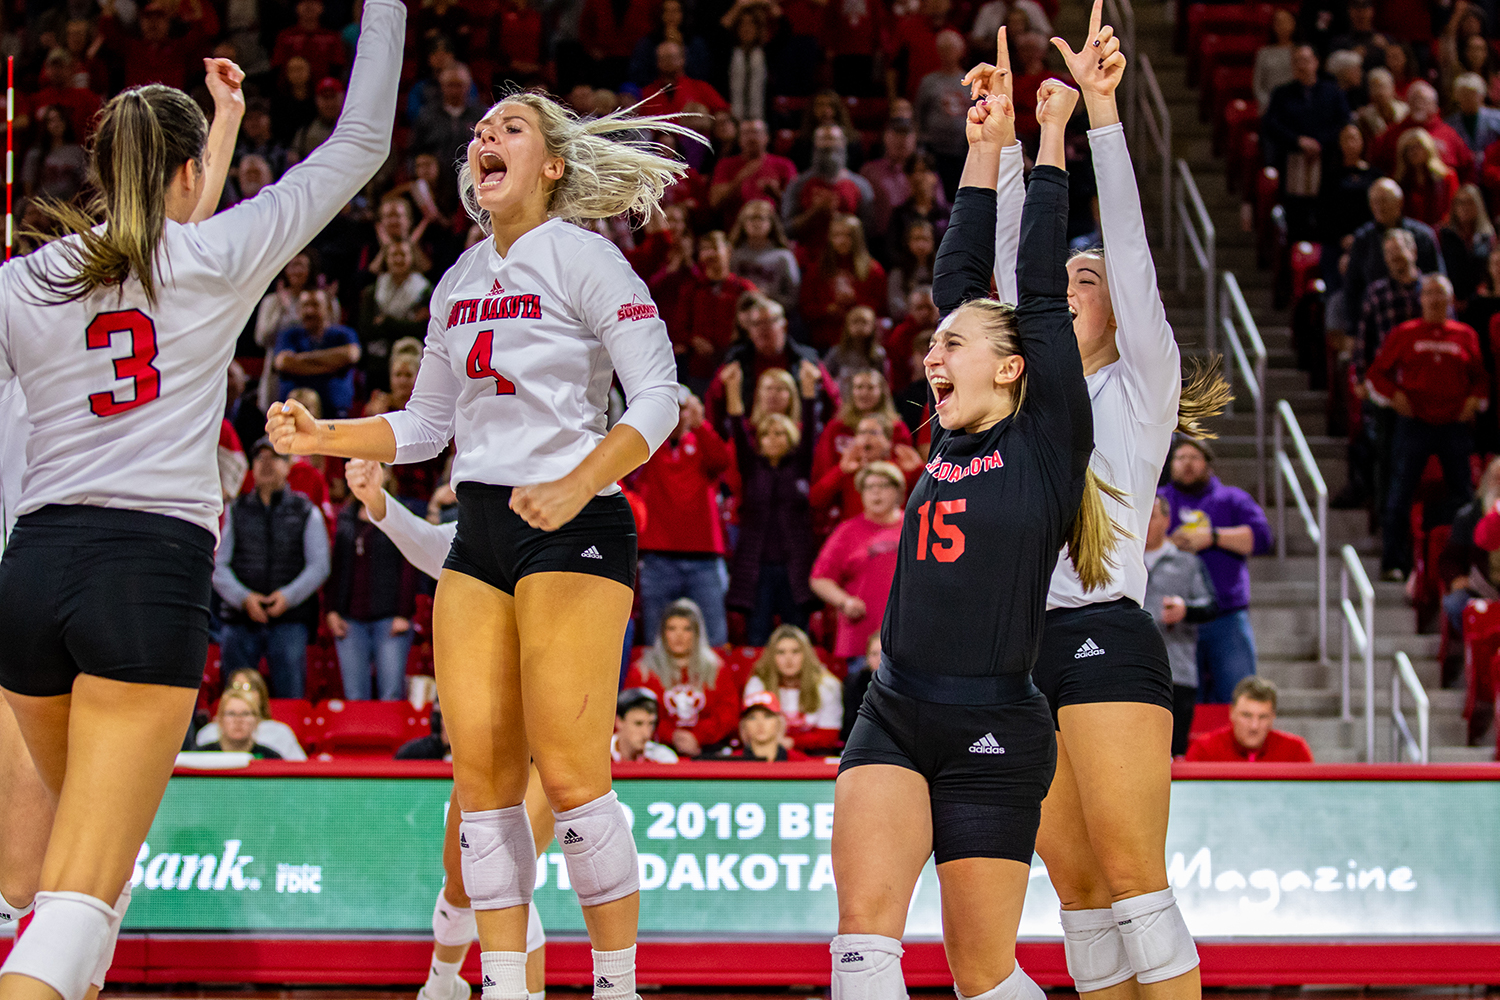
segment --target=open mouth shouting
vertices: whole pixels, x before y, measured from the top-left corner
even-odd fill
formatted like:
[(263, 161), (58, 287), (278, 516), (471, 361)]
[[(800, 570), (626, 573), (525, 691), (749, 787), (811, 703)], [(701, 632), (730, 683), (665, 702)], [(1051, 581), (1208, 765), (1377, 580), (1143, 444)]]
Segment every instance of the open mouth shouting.
[(504, 181), (507, 171), (507, 166), (499, 154), (489, 150), (480, 153), (478, 186), (481, 191), (495, 189)]
[(942, 409), (945, 403), (952, 397), (953, 389), (953, 383), (943, 375), (935, 374), (929, 374), (928, 380), (935, 397), (935, 409)]

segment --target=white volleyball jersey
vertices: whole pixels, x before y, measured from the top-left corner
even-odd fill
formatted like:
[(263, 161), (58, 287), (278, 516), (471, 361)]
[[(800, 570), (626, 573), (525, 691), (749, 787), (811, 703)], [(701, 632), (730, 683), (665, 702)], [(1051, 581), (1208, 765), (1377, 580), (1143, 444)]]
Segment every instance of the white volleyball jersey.
[[(620, 421), (639, 430), (653, 452), (678, 424), (676, 364), (666, 328), (644, 284), (610, 240), (559, 219), (551, 219), (520, 237), (503, 258), (489, 239), (467, 250), (439, 282), (433, 294), (424, 359), (407, 408), (383, 415), (395, 433), (398, 463), (424, 461), (437, 455), (451, 438), (457, 442), (450, 481), (522, 486), (557, 481), (573, 471), (604, 437), (611, 376), (618, 374), (629, 404)], [(600, 495), (619, 492), (612, 482)]]
[[(1127, 597), (1142, 605), (1147, 583), (1144, 546), (1154, 496), (1175, 428), (1181, 388), (1180, 353), (1158, 291), (1156, 270), (1146, 234), (1134, 170), (1121, 124), (1088, 131), (1096, 176), (1107, 280), (1117, 328), (1116, 345), (1121, 358), (1086, 377), (1094, 418), (1095, 447), (1089, 467), (1103, 480), (1129, 494), (1129, 507), (1104, 496), (1105, 511), (1135, 537), (1120, 540), (1114, 551), (1110, 582), (1097, 590), (1085, 591), (1065, 550), (1059, 559), (1051, 580), (1047, 609), (1084, 606)], [(1010, 160), (1002, 156), (997, 233), (996, 279), (1003, 300), (1006, 288), (1015, 288), (1014, 270), (1023, 192), (1018, 144)]]
[(60, 240), (0, 268), (0, 380), (19, 379), (32, 421), (18, 514), (50, 504), (88, 504), (179, 516), (216, 534), (221, 501), (216, 452), (226, 393), (226, 374), (238, 336), (266, 288), (289, 259), (317, 235), (384, 162), (392, 133), (406, 9), (396, 0), (368, 0), (348, 98), (332, 136), (305, 160), (255, 197), (194, 226), (168, 222), (160, 248), (157, 303), (151, 306), (137, 278), (76, 301), (55, 304), (38, 274), (65, 275), (67, 265)]
[(0, 383), (0, 551), (4, 548), (17, 516), (16, 509), (20, 501), (22, 476), (25, 466), (25, 446), (29, 431), (29, 419), (25, 405), (25, 399), (17, 382), (13, 379)]

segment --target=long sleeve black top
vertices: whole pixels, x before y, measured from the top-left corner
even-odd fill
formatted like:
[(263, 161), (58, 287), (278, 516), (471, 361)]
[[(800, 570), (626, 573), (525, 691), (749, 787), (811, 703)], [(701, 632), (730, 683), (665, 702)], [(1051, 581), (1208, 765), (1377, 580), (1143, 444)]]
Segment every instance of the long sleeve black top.
[[(1019, 300), (1015, 316), (1027, 384), (1021, 407), (986, 431), (974, 434), (934, 427), (930, 461), (907, 504), (896, 573), (882, 629), (883, 650), (896, 671), (943, 686), (942, 678), (992, 677), (1029, 672), (1038, 654), (1050, 578), (1067, 532), (1077, 514), (1093, 442), (1092, 412), (1066, 298), (1068, 183), (1065, 171), (1042, 165), (1033, 171), (1024, 207), (1017, 273)], [(935, 265), (934, 297), (945, 318), (966, 301), (987, 296), (994, 254), (996, 192), (967, 186), (960, 190)]]

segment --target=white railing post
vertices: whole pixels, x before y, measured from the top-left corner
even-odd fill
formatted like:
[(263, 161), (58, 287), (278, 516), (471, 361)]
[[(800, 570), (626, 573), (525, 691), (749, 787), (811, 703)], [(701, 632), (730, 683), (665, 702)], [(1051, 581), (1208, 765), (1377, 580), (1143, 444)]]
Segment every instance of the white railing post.
[[(1321, 663), (1328, 664), (1328, 585), (1327, 562), (1328, 550), (1327, 519), (1328, 489), (1294, 412), (1286, 399), (1277, 402), (1273, 441), (1276, 470), (1274, 495), (1277, 520), (1277, 553), (1280, 560), (1285, 560), (1287, 538), (1284, 488), (1290, 488), (1307, 534), (1315, 545), (1318, 585), (1317, 613), (1319, 626), (1318, 656)], [(1284, 435), (1290, 436), (1300, 465), (1314, 493), (1314, 505), (1309, 504), (1297, 471), (1285, 449)], [(1348, 659), (1349, 633), (1345, 626), (1343, 668), (1344, 674), (1343, 699), (1344, 720), (1349, 722)], [(1342, 583), (1341, 603), (1348, 603), (1347, 572)]]
[(1210, 353), (1215, 351), (1217, 342), (1215, 297), (1217, 281), (1216, 264), (1216, 230), (1186, 161), (1180, 158), (1177, 162), (1178, 187), (1176, 195), (1178, 244), (1179, 290), (1186, 292), (1186, 258), (1183, 252), (1184, 241), (1191, 248), (1195, 262), (1203, 274), (1204, 288), (1204, 337)]
[[(1365, 676), (1365, 763), (1373, 763), (1375, 736), (1374, 663), (1375, 638), (1373, 628), (1375, 592), (1354, 547), (1346, 544), (1341, 551), (1343, 566), (1341, 573), (1341, 610), (1344, 621), (1342, 668), (1342, 719), (1352, 721), (1349, 668), (1350, 664), (1349, 652), (1351, 635), (1363, 661)], [(1361, 607), (1357, 611), (1349, 597), (1349, 584), (1351, 579), (1359, 593)]]
[(1265, 384), (1268, 352), (1233, 272), (1225, 271), (1221, 277), (1222, 293), (1219, 303), (1219, 326), (1228, 340), (1242, 379), (1250, 391), (1254, 408), (1254, 430), (1257, 465), (1257, 501), (1264, 508), (1266, 501), (1266, 426)]
[[(1397, 651), (1393, 657), (1392, 699), (1393, 747), (1393, 759), (1400, 762), (1403, 741), (1407, 756), (1422, 764), (1429, 764), (1430, 714), (1430, 700), (1405, 652)], [(1414, 739), (1401, 708), (1401, 694), (1403, 686), (1411, 693), (1417, 714), (1418, 736)]]
[[(1173, 232), (1172, 123), (1166, 102), (1148, 56), (1140, 52), (1137, 61), (1138, 77), (1143, 87), (1135, 106), (1151, 140), (1146, 152), (1154, 151), (1160, 165), (1161, 179), (1162, 246), (1170, 246)], [(1148, 155), (1141, 156), (1143, 170), (1147, 165)], [(1132, 79), (1132, 74), (1126, 73), (1127, 80)], [(1132, 150), (1141, 148), (1133, 144)]]

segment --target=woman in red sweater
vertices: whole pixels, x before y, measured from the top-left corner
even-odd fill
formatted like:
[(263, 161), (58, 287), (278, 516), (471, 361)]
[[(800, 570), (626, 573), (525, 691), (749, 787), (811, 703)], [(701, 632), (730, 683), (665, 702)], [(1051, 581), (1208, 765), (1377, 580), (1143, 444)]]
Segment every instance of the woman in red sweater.
[(745, 689), (745, 698), (767, 691), (776, 695), (787, 722), (783, 745), (807, 754), (820, 754), (836, 750), (840, 744), (839, 736), (843, 715), (841, 682), (823, 666), (807, 634), (796, 626), (782, 625), (772, 633)]
[(1397, 144), (1397, 161), (1394, 178), (1405, 194), (1404, 214), (1437, 228), (1445, 222), (1459, 185), (1458, 174), (1443, 162), (1433, 137), (1424, 128), (1413, 128), (1402, 134)]
[(824, 353), (840, 340), (847, 311), (858, 305), (868, 306), (879, 316), (886, 315), (888, 283), (884, 268), (871, 257), (867, 247), (862, 224), (856, 216), (839, 213), (830, 223), (826, 245), (818, 262), (804, 277), (800, 293), (801, 310), (806, 323), (809, 344)]
[(707, 748), (726, 740), (736, 731), (739, 713), (739, 694), (729, 672), (722, 669), (722, 659), (707, 643), (701, 611), (693, 601), (683, 598), (667, 606), (656, 642), (630, 669), (623, 687), (647, 687), (657, 696), (661, 711), (657, 729), (657, 740), (671, 746), (680, 756), (697, 757)]
[(825, 427), (817, 443), (814, 454), (813, 477), (815, 481), (839, 463), (845, 451), (854, 440), (859, 422), (870, 413), (881, 413), (891, 421), (894, 445), (912, 445), (911, 432), (900, 419), (886, 379), (878, 370), (864, 370), (845, 375), (840, 381), (842, 405), (833, 419)]

